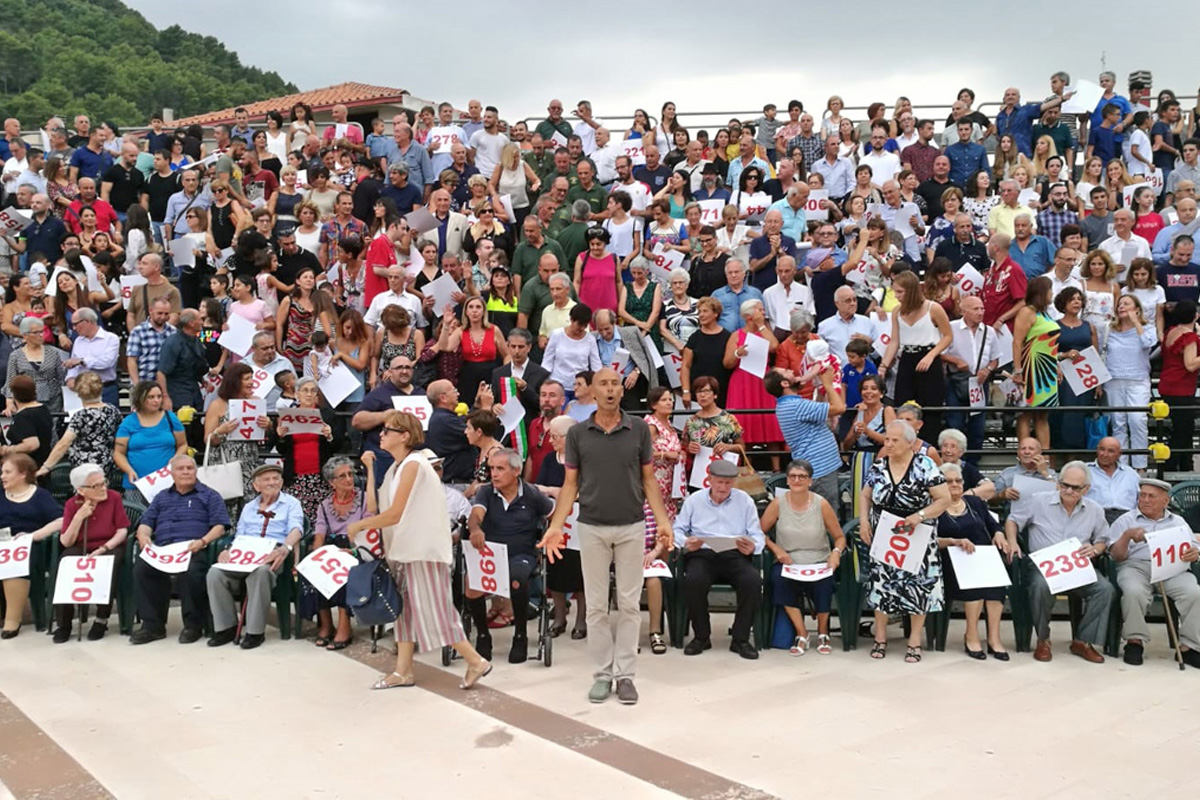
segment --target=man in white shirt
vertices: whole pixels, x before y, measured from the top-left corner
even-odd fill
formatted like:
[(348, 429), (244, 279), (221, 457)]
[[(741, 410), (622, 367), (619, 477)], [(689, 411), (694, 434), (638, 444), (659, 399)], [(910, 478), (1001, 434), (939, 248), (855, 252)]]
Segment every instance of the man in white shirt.
[(780, 255), (776, 261), (777, 282), (763, 292), (763, 302), (769, 324), (773, 327), (776, 337), (781, 342), (790, 335), (790, 315), (793, 310), (799, 308), (815, 315), (814, 299), (810, 288), (795, 281), (796, 269), (796, 260), (789, 255)]
[(611, 191), (621, 190), (629, 194), (632, 201), (631, 215), (639, 217), (648, 217), (653, 216), (648, 210), (652, 197), (650, 187), (632, 177), (632, 159), (624, 154), (616, 157), (615, 166), (618, 180), (612, 185)]
[(373, 328), (378, 327), (383, 310), (390, 305), (399, 305), (408, 312), (415, 328), (424, 328), (427, 324), (422, 313), (422, 305), (419, 297), (405, 291), (410, 279), (402, 266), (390, 266), (387, 271), (388, 291), (380, 293), (374, 297), (364, 317), (365, 323)]
[(884, 201), (881, 217), (891, 230), (911, 230), (904, 238), (904, 249), (909, 258), (915, 263), (920, 261), (918, 237), (924, 235), (925, 227), (916, 204), (903, 202), (899, 184), (894, 180), (886, 180), (881, 187)]
[(619, 144), (611, 141), (610, 133), (607, 128), (599, 127), (594, 132), (595, 148), (589, 156), (596, 167), (596, 180), (607, 187), (618, 178), (616, 162), (621, 153), (621, 148)]
[[(1063, 246), (1056, 253), (1053, 268), (1045, 274), (1050, 278), (1052, 285), (1052, 297), (1057, 298), (1060, 292), (1067, 288), (1075, 288), (1084, 291), (1082, 282), (1075, 270), (1075, 266), (1080, 257), (1080, 253), (1073, 248)], [(1064, 316), (1053, 303), (1047, 309), (1047, 313), (1055, 322)]]
[[(971, 406), (973, 388), (976, 392), (976, 401), (986, 402), (986, 381), (999, 364), (1001, 353), (1000, 338), (993, 329), (983, 324), (984, 305), (982, 299), (974, 295), (966, 295), (960, 301), (961, 318), (950, 323), (953, 341), (940, 357), (947, 367), (947, 406)], [(969, 414), (960, 411), (946, 413), (946, 426), (966, 433), (969, 451), (983, 448), (984, 418), (983, 413)]]
[(901, 171), (901, 164), (898, 156), (885, 150), (885, 145), (888, 138), (885, 131), (881, 127), (876, 127), (872, 129), (870, 141), (871, 152), (861, 156), (859, 160), (859, 166), (868, 165), (872, 169), (871, 184), (881, 189), (884, 183), (894, 178)]
[(1095, 460), (1087, 464), (1091, 473), (1092, 483), (1086, 497), (1096, 502), (1105, 509), (1106, 516), (1111, 522), (1124, 513), (1136, 507), (1137, 501), (1139, 475), (1132, 467), (1121, 462), (1121, 446), (1119, 440), (1113, 437), (1105, 437), (1098, 441)]
[(453, 106), (446, 101), (438, 105), (439, 125), (430, 130), (427, 142), (431, 163), (432, 174), (436, 180), (442, 171), (450, 167), (453, 161), (451, 149), (454, 143), (467, 144), (467, 137), (461, 126), (453, 123)]
[(674, 169), (686, 171), (690, 177), (690, 187), (692, 192), (698, 191), (703, 184), (703, 167), (711, 162), (702, 158), (703, 149), (699, 141), (693, 140), (687, 144), (685, 151), (685, 159), (675, 165)]
[(596, 138), (596, 131), (602, 126), (602, 122), (593, 116), (590, 101), (582, 100), (577, 104), (576, 115), (580, 121), (574, 125), (573, 133), (581, 139), (584, 156), (591, 156), (598, 146)]
[(116, 406), (118, 402), (118, 387), (116, 370), (120, 346), (120, 337), (99, 327), (98, 314), (91, 308), (80, 308), (72, 314), (72, 326), (77, 334), (70, 357), (62, 362), (66, 370), (66, 386), (74, 390), (75, 378), (84, 371), (94, 371), (103, 380), (102, 398), (104, 402)]
[(829, 195), (832, 200), (838, 200), (848, 195), (853, 188), (855, 166), (848, 158), (840, 157), (839, 152), (840, 143), (837, 136), (831, 136), (826, 138), (825, 145), (824, 158), (812, 165), (811, 171), (821, 174), (825, 181), (825, 188), (829, 191)]
[(26, 155), (26, 145), (24, 141), (18, 138), (11, 141), (9, 145), (12, 156), (4, 162), (2, 169), (2, 177), (6, 194), (15, 191), (17, 178), (28, 169), (28, 163)]
[(837, 313), (820, 322), (817, 331), (819, 337), (828, 343), (831, 353), (837, 356), (843, 364), (847, 363), (846, 346), (852, 338), (858, 338), (873, 344), (876, 333), (876, 325), (870, 318), (856, 313), (857, 303), (853, 288), (849, 286), (841, 286), (835, 292), (834, 297)]
[(1142, 237), (1132, 233), (1135, 220), (1134, 212), (1128, 209), (1118, 209), (1113, 216), (1114, 234), (1100, 243), (1099, 248), (1108, 254), (1114, 263), (1118, 265), (1118, 273), (1114, 279), (1119, 283), (1124, 284), (1126, 271), (1134, 258), (1152, 259), (1152, 251), (1148, 242)]
[(473, 163), (485, 177), (490, 178), (499, 162), (502, 149), (509, 141), (506, 135), (500, 132), (498, 128), (498, 110), (492, 106), (487, 106), (483, 118), (483, 128), (472, 134), (469, 141)]

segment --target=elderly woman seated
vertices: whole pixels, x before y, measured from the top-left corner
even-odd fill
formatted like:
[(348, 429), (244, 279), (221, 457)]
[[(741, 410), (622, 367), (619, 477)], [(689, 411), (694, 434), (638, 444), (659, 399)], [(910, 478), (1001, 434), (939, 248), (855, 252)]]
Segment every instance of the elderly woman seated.
[(950, 428), (942, 431), (938, 437), (937, 448), (941, 455), (943, 464), (954, 464), (960, 468), (963, 480), (963, 493), (969, 497), (973, 496), (989, 502), (995, 495), (995, 486), (991, 480), (983, 476), (979, 469), (972, 463), (963, 459), (967, 446), (967, 439), (964, 433), (956, 429)]
[[(0, 465), (0, 484), (3, 488), (0, 498), (0, 522), (14, 538), (31, 533), (33, 542), (39, 541), (60, 530), (63, 524), (62, 509), (48, 491), (37, 486), (35, 481), (36, 465), (31, 457), (23, 453), (5, 455)], [(5, 603), (5, 619), (0, 639), (10, 639), (18, 636), (30, 588), (29, 577), (12, 577), (2, 581)], [(43, 567), (38, 562), (38, 551), (31, 549), (30, 560), (31, 571)]]
[[(118, 565), (122, 561), (130, 522), (126, 514), (120, 493), (108, 488), (106, 475), (100, 464), (86, 463), (71, 469), (70, 482), (76, 493), (65, 502), (60, 539), (62, 547), (60, 560), (84, 556), (115, 556), (114, 562)], [(108, 603), (96, 605), (94, 620), (87, 636), (89, 642), (104, 638), (107, 628), (118, 569), (113, 569)], [(57, 624), (52, 640), (57, 644), (65, 643), (70, 638), (73, 619), (77, 605), (55, 605)]]

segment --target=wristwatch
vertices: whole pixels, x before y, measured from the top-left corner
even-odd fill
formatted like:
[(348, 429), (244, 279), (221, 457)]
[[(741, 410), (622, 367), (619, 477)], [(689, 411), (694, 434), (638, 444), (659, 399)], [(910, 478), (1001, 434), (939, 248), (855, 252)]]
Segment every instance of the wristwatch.
[(919, 509), (918, 512), (919, 517), (923, 520), (927, 519), (926, 518), (926, 515), (924, 511), (924, 509)]

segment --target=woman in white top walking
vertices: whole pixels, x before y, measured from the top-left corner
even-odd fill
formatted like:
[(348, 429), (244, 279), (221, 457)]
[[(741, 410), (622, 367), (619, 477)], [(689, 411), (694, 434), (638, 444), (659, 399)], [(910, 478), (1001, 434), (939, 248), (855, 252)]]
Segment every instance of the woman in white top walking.
[[(1141, 303), (1135, 295), (1129, 294), (1121, 297), (1117, 304), (1117, 316), (1109, 330), (1103, 346), (1106, 365), (1112, 377), (1104, 386), (1109, 406), (1144, 406), (1149, 405), (1151, 389), (1150, 380), (1151, 372), (1149, 354), (1158, 342), (1157, 334), (1153, 326), (1147, 325)], [(1128, 412), (1113, 412), (1111, 416), (1114, 436), (1125, 449), (1145, 450), (1148, 445), (1148, 428), (1145, 410)], [(1147, 457), (1143, 454), (1132, 456), (1132, 467), (1141, 470), (1147, 467)]]
[(521, 226), (530, 209), (529, 191), (538, 192), (542, 184), (535, 172), (521, 157), (520, 150), (516, 144), (510, 143), (502, 147), (500, 159), (489, 181), (489, 191), (494, 196), (508, 195), (511, 199), (515, 220), (515, 226)]
[[(940, 305), (924, 299), (919, 282), (914, 272), (905, 271), (892, 277), (892, 290), (900, 306), (892, 314), (892, 336), (879, 367), (880, 374), (895, 365), (894, 403), (898, 407), (911, 400), (923, 407), (943, 405), (946, 396), (943, 366), (939, 356), (954, 340), (947, 313)], [(941, 431), (941, 412), (925, 412), (923, 433), (927, 441), (936, 441)]]
[(419, 419), (406, 412), (392, 411), (385, 417), (380, 444), (395, 460), (384, 477), (379, 496), (382, 513), (349, 524), (346, 534), (352, 539), (360, 532), (380, 527), (385, 553), (402, 600), (402, 612), (396, 623), (397, 656), (394, 671), (379, 678), (372, 688), (385, 689), (414, 686), (415, 682), (412, 669), (415, 644), (424, 652), (447, 646), (453, 647), (469, 665), (460, 688), (469, 689), (492, 670), (491, 664), (480, 656), (468, 641), (452, 599), (450, 567), (452, 560), (450, 521), (442, 485), (422, 447), (425, 439)]

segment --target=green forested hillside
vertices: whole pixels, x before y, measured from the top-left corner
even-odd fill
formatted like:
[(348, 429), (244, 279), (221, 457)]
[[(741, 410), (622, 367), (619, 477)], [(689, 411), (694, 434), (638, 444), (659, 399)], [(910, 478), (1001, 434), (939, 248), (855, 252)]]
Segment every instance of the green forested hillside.
[(189, 33), (175, 25), (161, 31), (118, 0), (6, 0), (0, 32), (0, 117), (17, 116), (25, 129), (41, 125), (49, 116), (82, 113), (121, 124), (145, 124), (150, 114), (171, 107), (177, 118), (254, 100), (295, 92), (296, 88), (275, 73), (244, 65), (215, 38)]

